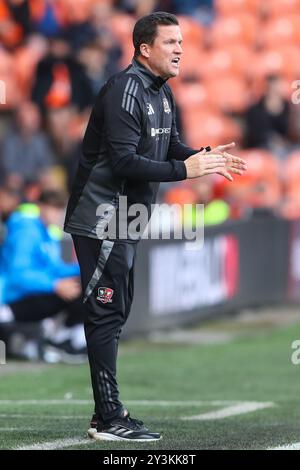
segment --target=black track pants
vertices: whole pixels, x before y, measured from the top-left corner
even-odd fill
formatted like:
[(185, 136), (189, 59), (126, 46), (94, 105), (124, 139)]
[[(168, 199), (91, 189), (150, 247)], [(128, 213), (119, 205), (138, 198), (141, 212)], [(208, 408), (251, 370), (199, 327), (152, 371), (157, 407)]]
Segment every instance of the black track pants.
[(100, 240), (76, 235), (72, 235), (78, 260), (80, 265), (83, 296), (83, 304), (85, 312), (85, 329), (95, 405), (95, 411), (103, 421), (108, 421), (119, 414), (123, 407), (119, 399), (119, 394), (116, 376), (116, 366), (119, 334), (128, 317), (133, 297), (134, 273), (134, 262), (137, 244), (120, 241)]

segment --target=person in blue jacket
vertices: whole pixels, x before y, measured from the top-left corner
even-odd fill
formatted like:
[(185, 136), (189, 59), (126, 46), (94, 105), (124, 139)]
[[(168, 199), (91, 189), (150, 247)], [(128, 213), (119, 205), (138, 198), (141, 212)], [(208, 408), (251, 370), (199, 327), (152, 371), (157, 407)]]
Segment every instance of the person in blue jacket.
[(55, 315), (63, 310), (67, 313), (66, 326), (70, 327), (83, 322), (80, 298), (81, 290), (79, 279), (79, 268), (77, 263), (67, 263), (63, 261), (61, 254), (61, 239), (62, 233), (59, 226), (65, 205), (65, 196), (57, 191), (43, 191), (37, 204), (22, 204), (12, 213), (7, 222), (5, 239), (1, 249), (1, 258), (0, 262), (2, 283), (0, 305), (0, 322), (14, 321), (21, 322), (29, 322), (38, 321)]

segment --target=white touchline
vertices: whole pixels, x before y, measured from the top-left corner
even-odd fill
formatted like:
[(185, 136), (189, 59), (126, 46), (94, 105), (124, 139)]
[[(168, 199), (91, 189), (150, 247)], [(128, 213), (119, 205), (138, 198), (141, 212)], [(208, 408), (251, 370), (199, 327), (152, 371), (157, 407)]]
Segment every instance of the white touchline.
[(90, 439), (74, 438), (68, 438), (66, 439), (62, 439), (46, 442), (35, 443), (35, 444), (16, 447), (12, 450), (54, 450), (72, 446), (77, 445), (82, 445), (89, 444), (95, 442)]
[[(228, 405), (220, 409), (215, 411), (197, 415), (178, 418), (184, 420), (212, 420), (221, 419), (233, 416), (247, 413), (275, 406), (273, 402), (254, 402), (231, 401), (227, 400), (223, 401), (219, 400), (211, 401), (170, 401), (133, 400), (125, 402), (132, 405), (179, 406), (201, 406), (205, 405), (216, 406)], [(77, 445), (85, 445), (91, 443), (91, 439), (76, 438), (59, 439), (52, 441), (36, 443), (29, 445), (18, 446), (12, 450), (54, 450)], [(72, 404), (80, 405), (93, 403), (89, 400), (68, 400), (0, 400), (0, 404), (7, 405), (11, 404), (26, 405)], [(296, 450), (300, 449), (300, 443), (296, 443), (267, 450)], [(0, 414), (0, 417), (26, 417), (26, 415), (18, 414), (12, 415), (8, 414)], [(75, 417), (57, 415), (55, 418), (67, 419)], [(18, 428), (3, 428), (3, 430), (11, 431)], [(53, 415), (45, 416), (45, 418), (54, 418)], [(29, 415), (35, 417), (35, 415)], [(80, 416), (80, 419), (84, 417)]]
[(37, 428), (30, 427), (0, 427), (0, 431), (10, 432), (21, 431), (33, 431), (40, 430), (36, 427)]
[[(223, 401), (218, 400), (214, 401), (174, 401), (152, 400), (124, 400), (124, 404), (125, 403), (130, 406), (186, 406), (201, 406), (205, 405), (212, 406), (218, 406), (242, 403), (238, 400), (232, 401), (227, 400)], [(0, 400), (0, 405), (56, 405), (92, 405), (92, 400), (68, 399), (51, 399), (47, 400), (41, 399), (29, 399), (27, 400)]]
[(41, 413), (35, 414), (12, 414), (8, 413), (6, 414), (0, 414), (0, 418), (18, 419), (22, 418), (23, 420), (26, 419), (56, 419), (54, 420), (61, 419), (68, 419), (66, 420), (73, 419), (80, 420), (80, 419), (88, 421), (88, 419), (87, 415), (77, 415), (75, 416), (74, 414), (70, 415), (55, 415), (39, 414)]
[(190, 416), (186, 416), (181, 418), (183, 420), (214, 420), (221, 419), (233, 416), (251, 412), (262, 409), (269, 408), (274, 406), (273, 402), (241, 402), (238, 404), (232, 405), (215, 411), (197, 415)]
[(219, 406), (232, 404), (239, 403), (239, 401), (222, 401), (218, 400), (214, 401), (207, 401), (203, 400), (199, 401), (172, 401), (156, 400), (150, 401), (152, 400), (130, 400), (128, 401), (124, 400), (126, 404), (134, 406), (152, 406), (152, 405), (165, 407), (170, 406)]
[(267, 450), (300, 450), (300, 442), (298, 442), (296, 443), (288, 444), (272, 448), (268, 448)]

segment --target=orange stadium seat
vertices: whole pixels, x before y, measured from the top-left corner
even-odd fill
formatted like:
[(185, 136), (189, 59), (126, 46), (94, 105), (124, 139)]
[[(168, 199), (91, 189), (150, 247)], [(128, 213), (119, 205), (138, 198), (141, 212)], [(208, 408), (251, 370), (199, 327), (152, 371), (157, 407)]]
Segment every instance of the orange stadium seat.
[(219, 15), (232, 15), (238, 12), (247, 12), (252, 14), (256, 14), (259, 10), (261, 2), (261, 0), (215, 0), (215, 9)]
[(15, 67), (15, 61), (13, 55), (0, 48), (0, 78), (2, 82), (4, 82), (5, 87), (6, 103), (1, 104), (1, 109), (13, 109), (24, 97), (18, 83), (16, 78)]
[(205, 55), (202, 48), (197, 46), (193, 44), (188, 44), (184, 49), (183, 55), (182, 55), (180, 63), (180, 79), (184, 79), (186, 77), (200, 78), (204, 75), (205, 71)]
[(178, 15), (178, 18), (183, 38), (183, 49), (187, 45), (192, 44), (196, 46), (202, 47), (205, 33), (204, 29), (202, 25), (191, 18), (192, 17), (182, 15)]
[(164, 202), (168, 204), (178, 204), (182, 205), (187, 204), (195, 204), (198, 202), (197, 197), (197, 193), (186, 185), (185, 184), (181, 184), (170, 188), (166, 193), (164, 198)]
[(218, 108), (224, 112), (242, 112), (246, 110), (249, 104), (250, 100), (249, 90), (248, 89), (245, 81), (239, 76), (221, 76), (215, 75), (215, 77), (204, 81), (205, 85), (210, 102), (217, 108)]
[(176, 101), (182, 110), (183, 112), (187, 112), (191, 109), (204, 107), (207, 108), (210, 104), (208, 93), (206, 88), (201, 81), (182, 83), (181, 82), (173, 88)]
[(241, 152), (241, 157), (247, 161), (248, 170), (248, 174), (252, 178), (257, 179), (255, 178), (277, 179), (279, 178), (280, 170), (280, 166), (278, 161), (276, 157), (270, 152), (266, 150), (257, 148), (258, 149), (246, 149)]
[(300, 10), (297, 15), (291, 15), (281, 16), (275, 19), (271, 19), (265, 23), (260, 33), (261, 35), (261, 44), (266, 48), (272, 48), (281, 47), (284, 45), (292, 46), (293, 45), (300, 45)]
[(14, 52), (15, 64), (15, 68), (16, 78), (18, 81), (20, 87), (24, 93), (26, 97), (30, 98), (29, 97), (30, 92), (33, 81), (37, 63), (42, 59), (47, 48), (47, 42), (42, 37), (34, 36), (28, 40), (28, 44), (20, 47)]
[(240, 126), (232, 119), (223, 115), (219, 112), (210, 110), (198, 109), (197, 108), (183, 114), (183, 122), (185, 134), (188, 144), (193, 147), (196, 148), (209, 145), (213, 147), (222, 143), (234, 141), (238, 142), (241, 139), (242, 135)]
[(128, 14), (122, 13), (116, 13), (112, 15), (108, 26), (116, 38), (120, 41), (122, 46), (123, 41), (129, 41), (129, 38), (132, 42), (132, 33), (135, 22), (134, 17)]
[(66, 11), (66, 18), (68, 22), (73, 23), (78, 23), (87, 21), (90, 17), (92, 10), (93, 5), (96, 3), (95, 0), (76, 0), (76, 8), (74, 8), (74, 0), (64, 0)]
[(23, 37), (23, 28), (18, 24), (14, 21), (9, 9), (5, 0), (0, 0), (0, 22), (1, 26), (0, 31), (0, 46), (1, 43), (10, 48), (15, 47), (19, 44)]
[(258, 77), (265, 77), (269, 75), (276, 74), (291, 80), (299, 77), (300, 70), (299, 53), (299, 48), (293, 45), (288, 46), (284, 46), (265, 50), (255, 55), (251, 72)]
[(218, 76), (221, 74), (232, 75), (241, 74), (245, 76), (249, 74), (249, 66), (252, 62), (254, 53), (247, 46), (240, 44), (231, 44), (223, 47), (214, 48), (205, 53), (204, 60), (205, 66), (203, 69), (203, 75), (211, 77)]
[(300, 0), (267, 0), (264, 2), (264, 6), (266, 13), (267, 11), (268, 16), (272, 16), (274, 17), (276, 16), (281, 17), (287, 14), (299, 14), (300, 10)]
[(293, 152), (289, 155), (284, 163), (284, 173), (283, 171), (284, 179), (285, 193), (290, 197), (296, 196), (294, 197), (300, 198), (300, 150)]
[(282, 192), (281, 187), (280, 174), (278, 161), (274, 155), (266, 150), (258, 149), (251, 149), (239, 152), (239, 156), (247, 162), (248, 171), (241, 177), (236, 176), (234, 182), (226, 186), (225, 190), (226, 196), (235, 201), (242, 206), (259, 207), (269, 207), (276, 208), (280, 201)]
[(280, 215), (284, 218), (289, 220), (300, 219), (300, 200), (298, 197), (297, 199), (293, 198), (287, 198), (282, 201), (282, 202), (279, 207), (278, 211)]
[(236, 15), (221, 17), (217, 18), (212, 25), (210, 33), (210, 42), (215, 47), (227, 47), (228, 44), (244, 44), (252, 47), (256, 41), (257, 34), (259, 31), (259, 23), (257, 18), (250, 14), (242, 13)]

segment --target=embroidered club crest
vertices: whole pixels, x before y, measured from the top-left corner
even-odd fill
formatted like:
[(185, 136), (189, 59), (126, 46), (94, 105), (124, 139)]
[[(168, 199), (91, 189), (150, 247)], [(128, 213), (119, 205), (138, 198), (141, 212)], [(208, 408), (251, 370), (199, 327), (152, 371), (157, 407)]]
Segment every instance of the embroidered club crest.
[(112, 302), (112, 298), (114, 291), (113, 289), (105, 287), (99, 287), (98, 289), (98, 293), (97, 300), (101, 301), (103, 304), (110, 303)]
[(171, 110), (169, 106), (169, 104), (166, 98), (163, 98), (163, 100), (164, 112), (168, 114), (172, 111)]

